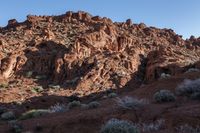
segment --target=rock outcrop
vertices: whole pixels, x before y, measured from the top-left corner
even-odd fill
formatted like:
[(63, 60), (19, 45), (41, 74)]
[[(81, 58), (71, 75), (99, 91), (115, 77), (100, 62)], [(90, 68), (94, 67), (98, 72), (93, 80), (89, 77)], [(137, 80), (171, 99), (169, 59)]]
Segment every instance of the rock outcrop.
[[(29, 15), (25, 22), (20, 23), (13, 19), (9, 21), (7, 27), (1, 28), (0, 37), (0, 68), (1, 78), (9, 79), (18, 76), (18, 78), (25, 78), (26, 73), (31, 71), (33, 73), (32, 78), (38, 75), (46, 77), (45, 81), (49, 84), (58, 84), (66, 88), (75, 88), (75, 91), (83, 95), (109, 89), (121, 88), (126, 85), (129, 80), (134, 78), (137, 81), (143, 82), (144, 81), (150, 82), (158, 79), (162, 73), (173, 75), (184, 72), (184, 67), (195, 63), (200, 60), (200, 43), (199, 38), (192, 37), (188, 40), (184, 40), (170, 29), (160, 29), (153, 27), (149, 27), (142, 23), (138, 24), (133, 24), (132, 20), (128, 19), (125, 23), (114, 23), (108, 18), (102, 18), (98, 16), (93, 16), (85, 12), (81, 11), (76, 13), (71, 12), (58, 16), (37, 16)], [(140, 71), (141, 66), (145, 57), (147, 60), (143, 69), (144, 71)], [(145, 75), (145, 77), (140, 77), (137, 75)]]
[(193, 65), (200, 60), (199, 56), (197, 53), (193, 53), (190, 51), (181, 50), (183, 51), (177, 51), (177, 49), (174, 49), (170, 47), (169, 47), (162, 46), (157, 49), (159, 50), (152, 51), (148, 54), (147, 59), (146, 74), (145, 79), (146, 77), (146, 81), (153, 81), (160, 78), (162, 74), (167, 74), (172, 76), (175, 75), (180, 74), (185, 72), (187, 68), (187, 66)]

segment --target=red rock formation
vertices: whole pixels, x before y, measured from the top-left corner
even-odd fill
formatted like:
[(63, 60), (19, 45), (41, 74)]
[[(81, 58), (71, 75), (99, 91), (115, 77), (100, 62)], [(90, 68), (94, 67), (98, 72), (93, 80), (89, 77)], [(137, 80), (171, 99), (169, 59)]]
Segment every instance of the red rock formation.
[(184, 67), (188, 66), (192, 64), (194, 64), (200, 59), (197, 54), (195, 59), (194, 57), (193, 59), (194, 55), (189, 55), (190, 52), (187, 53), (186, 51), (178, 51), (175, 49), (170, 48), (172, 47), (161, 46), (163, 47), (159, 47), (159, 49), (151, 52), (148, 54), (147, 59), (148, 60), (146, 68), (146, 80), (149, 81), (153, 81), (156, 79), (160, 78), (162, 73), (173, 75), (176, 75), (184, 72)]
[(16, 19), (12, 19), (8, 21), (8, 26), (7, 24), (8, 27), (17, 26), (18, 24), (17, 20)]
[[(1, 117), (5, 115), (5, 111), (12, 111), (16, 115), (17, 121), (8, 126), (8, 121), (1, 120), (0, 129), (0, 133), (5, 133), (18, 130), (18, 127), (24, 127), (23, 132), (28, 131), (33, 132), (40, 131), (43, 133), (77, 133), (79, 129), (84, 133), (90, 133), (99, 132), (100, 128), (113, 116), (119, 119), (131, 121), (139, 125), (139, 130), (143, 126), (154, 125), (158, 123), (160, 128), (156, 132), (169, 133), (178, 132), (179, 125), (181, 132), (185, 124), (187, 129), (199, 128), (200, 122), (200, 106), (198, 101), (194, 101), (186, 97), (176, 95), (176, 100), (165, 104), (155, 104), (153, 98), (155, 93), (162, 89), (166, 89), (173, 92), (178, 85), (182, 84), (184, 79), (195, 79), (199, 78), (200, 61), (200, 39), (193, 36), (189, 39), (185, 40), (170, 29), (160, 29), (153, 27), (148, 27), (143, 23), (139, 24), (135, 24), (129, 19), (125, 22), (114, 22), (110, 19), (105, 17), (93, 16), (85, 12), (70, 12), (57, 16), (39, 16), (29, 15), (25, 22), (19, 23), (15, 20), (10, 20), (7, 27), (0, 27), (0, 111)], [(116, 92), (121, 100), (126, 96), (137, 98), (146, 99), (148, 103), (136, 109), (126, 110), (119, 108), (116, 100), (110, 98), (112, 89), (118, 89)], [(60, 107), (63, 111), (69, 104), (72, 100), (80, 100), (82, 105), (94, 100), (100, 103), (100, 107), (93, 109), (84, 109), (80, 108), (72, 109), (60, 113)], [(19, 119), (27, 113), (23, 113), (32, 109), (49, 109), (57, 114), (50, 113), (40, 117), (24, 120)], [(169, 78), (164, 80), (158, 80), (161, 78)], [(61, 103), (53, 106), (56, 103)]]
[[(191, 38), (185, 41), (180, 36), (176, 34), (170, 29), (160, 29), (153, 27), (148, 27), (143, 23), (135, 24), (129, 19), (124, 23), (114, 23), (108, 18), (96, 16), (93, 16), (85, 12), (80, 11), (76, 13), (71, 12), (58, 16), (37, 16), (29, 15), (24, 23), (19, 23), (15, 20), (10, 20), (7, 28), (2, 28), (0, 33), (7, 33), (2, 38), (0, 43), (1, 75), (5, 78), (13, 78), (19, 75), (24, 76), (26, 72), (33, 71), (34, 75), (46, 75), (48, 84), (56, 83), (69, 88), (74, 85), (79, 93), (84, 94), (105, 90), (109, 88), (122, 88), (132, 78), (138, 75), (145, 75), (139, 73), (145, 73), (139, 69), (142, 64), (143, 58), (140, 57), (147, 57), (148, 60), (146, 68), (146, 73), (145, 77), (146, 81), (153, 81), (159, 78), (162, 73), (167, 73), (173, 75), (175, 75), (182, 72), (185, 66), (192, 64), (198, 61), (200, 57), (199, 48), (199, 38)], [(13, 58), (13, 56), (8, 56), (8, 52), (18, 51)], [(15, 31), (12, 30), (14, 26)]]

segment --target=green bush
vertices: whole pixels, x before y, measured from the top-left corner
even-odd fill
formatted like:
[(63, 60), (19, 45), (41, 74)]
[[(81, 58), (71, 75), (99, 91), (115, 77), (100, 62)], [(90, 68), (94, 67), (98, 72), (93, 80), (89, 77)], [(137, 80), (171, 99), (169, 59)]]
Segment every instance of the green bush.
[(37, 117), (50, 113), (50, 111), (45, 109), (34, 109), (32, 110), (31, 110), (22, 114), (22, 116), (18, 119), (23, 120)]
[(11, 111), (7, 112), (6, 112), (2, 114), (1, 115), (1, 119), (4, 120), (11, 120), (15, 119), (15, 116), (13, 112)]
[(175, 101), (176, 98), (174, 94), (168, 90), (161, 90), (157, 92), (154, 94), (154, 100), (159, 103), (166, 102), (170, 102)]
[(28, 71), (25, 76), (28, 78), (29, 78), (33, 75), (33, 71)]
[(43, 91), (44, 90), (42, 86), (36, 86), (34, 87), (30, 90), (34, 93), (38, 93)]
[(67, 106), (69, 110), (70, 109), (77, 107), (80, 107), (81, 106), (81, 102), (79, 101), (73, 101), (67, 104), (69, 105)]
[(100, 105), (100, 103), (96, 101), (92, 101), (94, 102), (90, 102), (88, 105), (88, 108), (91, 109), (98, 108)]
[(127, 121), (124, 120), (112, 119), (108, 121), (101, 129), (100, 133), (139, 133), (139, 132), (138, 128), (131, 123)]
[(4, 89), (9, 88), (9, 84), (7, 83), (1, 83), (0, 85), (0, 89)]
[(47, 76), (45, 75), (38, 75), (34, 77), (36, 78), (34, 79), (42, 80), (47, 78)]
[(61, 88), (60, 85), (48, 85), (49, 88), (57, 90)]
[(111, 98), (117, 97), (117, 94), (113, 92), (111, 93), (110, 94), (109, 92), (108, 97)]

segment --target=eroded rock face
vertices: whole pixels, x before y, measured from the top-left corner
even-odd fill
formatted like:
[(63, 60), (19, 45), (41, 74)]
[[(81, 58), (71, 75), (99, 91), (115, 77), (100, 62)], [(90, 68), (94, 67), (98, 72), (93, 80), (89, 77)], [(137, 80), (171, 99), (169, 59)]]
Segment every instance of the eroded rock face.
[(177, 51), (177, 50), (170, 47), (162, 46), (157, 50), (153, 51), (152, 51), (148, 54), (147, 59), (146, 73), (145, 80), (148, 81), (153, 81), (160, 78), (162, 74), (167, 74), (172, 76), (175, 75), (183, 73), (187, 67), (188, 66), (192, 65), (199, 61), (200, 57), (196, 54), (192, 54), (191, 51), (187, 51), (181, 50), (183, 51)]
[(196, 37), (192, 36), (188, 39), (187, 39), (185, 43), (186, 43), (186, 47), (192, 50), (195, 49), (199, 49), (200, 45), (200, 37), (198, 38), (194, 38)]
[[(103, 91), (110, 88), (115, 89), (124, 87), (130, 79), (134, 79), (140, 81), (144, 80), (149, 81), (153, 81), (159, 78), (162, 73), (167, 73), (173, 75), (180, 73), (184, 70), (184, 67), (199, 61), (200, 56), (199, 43), (199, 39), (192, 38), (186, 41), (169, 29), (158, 29), (154, 27), (147, 27), (144, 23), (138, 24), (133, 24), (129, 18), (125, 23), (114, 23), (108, 18), (104, 18), (97, 16), (93, 16), (85, 12), (80, 11), (76, 13), (71, 12), (58, 16), (38, 16), (28, 15), (26, 22), (18, 23), (14, 20), (10, 21), (7, 27), (1, 29), (0, 36), (0, 58), (1, 62), (0, 66), (1, 77), (9, 79), (19, 75), (25, 78), (26, 73), (30, 71), (34, 72), (32, 76), (42, 75), (46, 77), (46, 81), (50, 84), (58, 84), (63, 86), (66, 88), (74, 88), (78, 93), (85, 94), (94, 93), (98, 91)], [(145, 57), (147, 60), (145, 68), (140, 69), (143, 63)], [(138, 75), (144, 75), (144, 77), (138, 79)]]
[(2, 77), (4, 78), (8, 78), (12, 76), (13, 74), (14, 69), (16, 65), (17, 59), (16, 61), (16, 56), (11, 56), (13, 55), (10, 56), (5, 58), (1, 60), (1, 67), (0, 72)]

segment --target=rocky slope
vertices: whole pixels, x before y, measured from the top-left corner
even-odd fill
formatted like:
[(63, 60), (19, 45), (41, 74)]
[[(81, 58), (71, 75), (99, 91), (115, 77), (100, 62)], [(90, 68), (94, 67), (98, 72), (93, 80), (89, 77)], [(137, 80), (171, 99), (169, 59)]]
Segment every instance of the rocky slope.
[[(115, 22), (105, 17), (93, 16), (85, 12), (80, 11), (75, 13), (71, 12), (58, 16), (38, 16), (28, 15), (26, 21), (19, 23), (15, 19), (9, 20), (7, 26), (0, 28), (0, 78), (1, 86), (4, 85), (7, 89), (1, 90), (0, 99), (2, 103), (18, 102), (22, 103), (37, 96), (51, 95), (62, 96), (69, 96), (73, 95), (80, 96), (87, 96), (96, 93), (104, 92), (110, 90), (116, 90), (126, 88), (132, 90), (140, 85), (154, 82), (166, 76), (176, 76), (184, 73), (190, 69), (200, 69), (200, 38), (191, 37), (190, 39), (185, 40), (170, 29), (160, 29), (153, 27), (149, 27), (142, 23), (136, 25), (129, 19), (123, 23)], [(32, 92), (35, 86), (41, 89), (39, 93)]]

